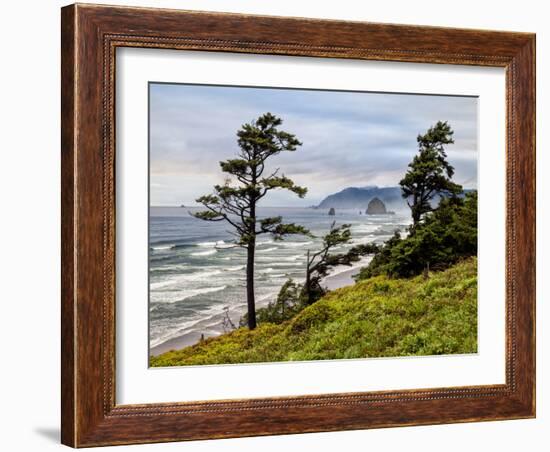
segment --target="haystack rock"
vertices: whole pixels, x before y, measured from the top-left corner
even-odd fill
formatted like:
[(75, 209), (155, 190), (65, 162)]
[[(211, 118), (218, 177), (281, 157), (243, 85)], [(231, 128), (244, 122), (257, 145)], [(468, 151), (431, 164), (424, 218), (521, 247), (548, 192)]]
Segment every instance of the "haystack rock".
[(375, 197), (369, 203), (367, 208), (366, 213), (367, 214), (371, 215), (386, 214), (387, 212), (385, 205), (379, 198)]
[(334, 216), (335, 214), (335, 209), (332, 207), (331, 207), (328, 213), (329, 216)]

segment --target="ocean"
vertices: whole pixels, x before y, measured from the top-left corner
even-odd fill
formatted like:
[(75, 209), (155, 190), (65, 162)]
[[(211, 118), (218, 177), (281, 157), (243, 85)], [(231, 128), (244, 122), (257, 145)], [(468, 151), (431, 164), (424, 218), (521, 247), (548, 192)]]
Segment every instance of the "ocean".
[[(166, 350), (168, 345), (179, 341), (188, 345), (199, 340), (201, 336), (208, 337), (224, 333), (224, 318), (227, 314), (235, 325), (246, 311), (245, 276), (246, 250), (232, 245), (231, 226), (224, 222), (208, 222), (194, 218), (189, 214), (201, 208), (165, 207), (151, 207), (149, 225), (149, 337), (150, 353), (155, 354)], [(360, 215), (358, 209), (337, 210), (335, 216), (329, 216), (327, 209), (280, 207), (265, 207), (258, 210), (258, 218), (281, 215), (285, 222), (293, 222), (307, 227), (317, 237), (289, 236), (282, 241), (275, 241), (267, 234), (259, 236), (257, 242), (255, 268), (255, 289), (257, 306), (263, 306), (274, 300), (282, 284), (290, 277), (299, 282), (304, 281), (306, 254), (308, 249), (312, 251), (319, 249), (322, 235), (327, 233), (333, 221), (338, 225), (346, 223), (351, 225), (352, 239), (350, 243), (333, 250), (339, 253), (356, 244), (373, 242), (380, 243), (388, 239), (396, 229), (404, 231), (410, 223), (409, 215)], [(332, 270), (332, 274), (350, 269), (346, 266)]]

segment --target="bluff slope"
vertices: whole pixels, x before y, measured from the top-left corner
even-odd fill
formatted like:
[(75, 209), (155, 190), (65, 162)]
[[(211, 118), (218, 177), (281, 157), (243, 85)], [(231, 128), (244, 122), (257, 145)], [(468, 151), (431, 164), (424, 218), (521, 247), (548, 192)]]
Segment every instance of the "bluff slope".
[(420, 276), (409, 279), (390, 279), (385, 276), (379, 276), (358, 282), (354, 285), (332, 291), (291, 319), (280, 324), (261, 323), (253, 332), (244, 327), (184, 349), (171, 351), (149, 359), (151, 366), (170, 366), (328, 359), (476, 353), (477, 349), (477, 258), (470, 258), (442, 272), (430, 274), (428, 280)]

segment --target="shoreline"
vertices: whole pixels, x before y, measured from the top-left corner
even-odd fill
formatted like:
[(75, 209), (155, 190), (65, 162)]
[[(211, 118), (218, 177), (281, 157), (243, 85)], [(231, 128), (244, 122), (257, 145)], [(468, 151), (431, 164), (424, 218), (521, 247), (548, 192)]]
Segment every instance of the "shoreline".
[[(211, 330), (211, 334), (208, 333), (209, 325), (205, 325), (205, 330), (203, 333), (195, 332), (189, 332), (168, 340), (149, 349), (149, 356), (156, 356), (169, 351), (180, 349), (194, 345), (200, 342), (201, 335), (204, 334), (204, 338), (215, 337), (225, 333), (217, 334)], [(322, 280), (328, 290), (333, 290), (355, 284), (353, 276), (359, 273), (360, 269), (365, 266), (371, 261), (372, 257), (365, 257), (352, 266), (340, 266), (341, 270), (339, 272), (337, 267), (335, 268), (336, 272), (328, 275)], [(268, 303), (257, 303), (257, 307), (262, 307)], [(203, 321), (207, 322), (212, 319), (206, 319)]]
[(357, 275), (361, 269), (369, 264), (372, 259), (371, 255), (363, 258), (352, 266), (339, 266), (345, 270), (338, 271), (334, 273), (329, 275), (323, 279), (323, 282), (329, 290), (333, 290), (355, 284), (355, 279), (354, 281), (353, 276)]

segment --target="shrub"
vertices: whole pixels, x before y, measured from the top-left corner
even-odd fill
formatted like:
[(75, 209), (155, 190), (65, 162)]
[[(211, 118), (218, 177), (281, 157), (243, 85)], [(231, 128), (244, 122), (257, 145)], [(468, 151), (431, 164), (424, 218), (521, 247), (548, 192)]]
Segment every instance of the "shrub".
[(360, 280), (381, 274), (386, 274), (393, 277), (409, 277), (417, 275), (428, 269), (435, 270), (442, 270), (469, 256), (475, 256), (477, 252), (477, 192), (470, 192), (463, 198), (446, 198), (442, 199), (438, 208), (425, 216), (424, 220), (415, 227), (411, 227), (409, 235), (402, 239), (397, 232), (375, 256), (367, 268), (363, 268), (356, 279)]
[[(257, 323), (270, 323), (279, 324), (291, 318), (305, 306), (301, 301), (302, 286), (296, 283), (292, 279), (288, 279), (283, 285), (280, 290), (276, 300), (263, 307), (256, 310)], [(249, 323), (246, 313), (239, 321), (240, 327), (245, 326)]]

